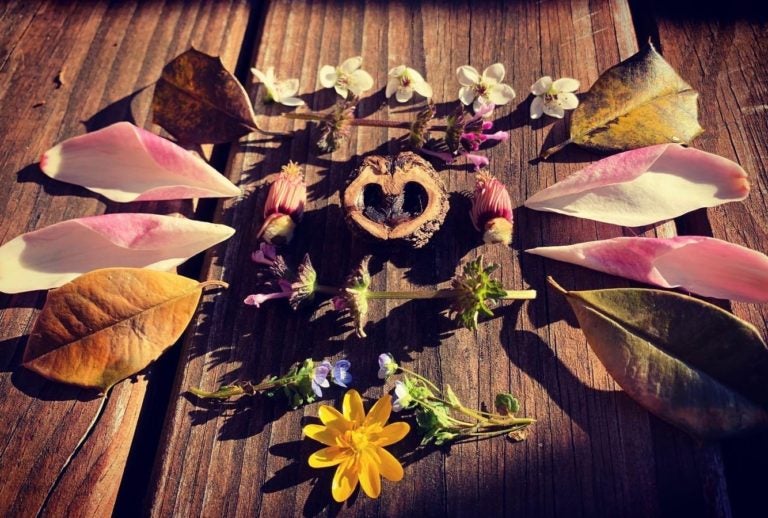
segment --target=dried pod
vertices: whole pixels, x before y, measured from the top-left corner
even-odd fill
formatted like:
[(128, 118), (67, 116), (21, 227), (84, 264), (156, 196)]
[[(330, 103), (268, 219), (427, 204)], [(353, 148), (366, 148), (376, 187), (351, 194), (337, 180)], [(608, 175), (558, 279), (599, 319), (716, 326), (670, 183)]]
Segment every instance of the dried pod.
[(406, 152), (393, 156), (368, 156), (352, 174), (342, 197), (346, 218), (353, 230), (361, 232), (383, 241), (405, 242), (416, 249), (424, 246), (443, 223), (449, 206), (447, 193), (444, 184), (432, 166), (413, 152)]

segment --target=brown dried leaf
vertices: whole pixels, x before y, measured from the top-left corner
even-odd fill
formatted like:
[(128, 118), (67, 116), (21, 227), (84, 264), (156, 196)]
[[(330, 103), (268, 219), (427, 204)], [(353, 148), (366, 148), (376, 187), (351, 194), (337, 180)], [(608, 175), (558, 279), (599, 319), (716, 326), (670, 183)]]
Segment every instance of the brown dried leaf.
[(621, 151), (659, 144), (672, 143), (687, 144), (703, 131), (698, 121), (697, 99), (699, 94), (675, 72), (650, 43), (646, 48), (603, 73), (582, 98), (571, 119), (570, 139), (542, 152), (541, 156), (544, 160), (570, 143), (575, 143), (585, 147), (602, 151)]
[(57, 289), (51, 291), (30, 335), (23, 359), (24, 366), (51, 380), (97, 389), (103, 392), (119, 381), (139, 371), (156, 359), (180, 337), (195, 312), (205, 283), (170, 273), (133, 268), (109, 268), (92, 271)]
[(153, 100), (153, 112), (154, 122), (161, 126), (184, 144), (222, 143), (230, 142), (257, 129), (252, 105), (243, 86), (224, 66), (219, 58), (208, 55), (195, 49), (190, 49), (173, 60), (164, 67), (162, 74), (156, 85)]

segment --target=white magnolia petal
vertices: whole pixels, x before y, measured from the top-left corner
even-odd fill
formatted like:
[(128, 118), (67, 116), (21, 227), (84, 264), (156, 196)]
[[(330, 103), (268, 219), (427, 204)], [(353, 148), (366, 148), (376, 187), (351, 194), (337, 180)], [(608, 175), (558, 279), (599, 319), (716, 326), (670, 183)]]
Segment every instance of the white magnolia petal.
[(515, 92), (508, 84), (498, 84), (489, 89), (487, 96), (489, 101), (497, 106), (506, 104), (515, 98)]
[(553, 83), (551, 76), (544, 76), (537, 80), (531, 87), (531, 93), (538, 96), (545, 94), (549, 90)]
[(538, 119), (542, 116), (544, 111), (543, 108), (544, 102), (542, 98), (536, 95), (533, 100), (530, 107), (530, 119)]
[(561, 92), (574, 92), (578, 90), (580, 86), (580, 82), (578, 80), (571, 78), (561, 78), (556, 80), (552, 85), (556, 91)]
[(40, 166), (44, 173), (57, 180), (82, 186), (117, 202), (148, 201), (212, 197), (227, 197), (240, 195), (241, 191), (221, 174), (199, 157), (172, 142), (127, 122), (119, 122), (97, 131), (65, 140), (47, 151), (41, 157)]
[(433, 94), (432, 88), (427, 82), (422, 80), (413, 84), (413, 89), (422, 96), (426, 98), (431, 98)]
[(483, 78), (489, 80), (494, 83), (501, 83), (505, 75), (505, 67), (500, 63), (496, 63), (486, 68), (483, 73)]
[(284, 105), (293, 107), (300, 106), (304, 105), (305, 103), (302, 99), (295, 97), (283, 97), (278, 100), (279, 103)]
[(236, 231), (228, 226), (153, 214), (117, 213), (64, 221), (14, 238), (0, 247), (0, 292), (14, 293), (58, 287), (91, 270), (113, 267), (141, 267), (157, 270), (169, 270), (196, 254), (230, 237)]
[(397, 89), (396, 98), (398, 102), (403, 103), (408, 102), (412, 98), (413, 94), (413, 89), (409, 87), (398, 87)]
[(563, 92), (565, 93), (560, 93), (557, 97), (561, 107), (567, 110), (575, 109), (578, 105), (579, 101), (576, 95), (572, 93), (568, 92)]
[(619, 225), (633, 227), (652, 224), (679, 216), (692, 210), (720, 205), (726, 202), (743, 200), (749, 193), (750, 187), (746, 172), (737, 164), (723, 157), (670, 143), (641, 148), (604, 158), (530, 197), (524, 204), (529, 208), (554, 212)]
[(267, 67), (267, 68), (265, 76), (265, 82), (268, 83), (275, 83), (277, 79), (273, 66)]
[(464, 105), (468, 105), (472, 104), (476, 97), (476, 93), (474, 88), (470, 86), (465, 86), (460, 88), (459, 93), (459, 99)]
[(330, 88), (334, 86), (338, 78), (335, 67), (328, 65), (324, 65), (319, 72), (319, 78), (321, 86), (325, 88)]
[(355, 71), (350, 75), (348, 88), (357, 96), (366, 91), (370, 90), (373, 86), (374, 82), (372, 76), (366, 71), (361, 69)]
[(345, 73), (350, 74), (357, 70), (361, 67), (362, 63), (362, 56), (357, 56), (348, 59), (343, 62), (339, 67), (340, 70)]
[(388, 80), (384, 97), (389, 98), (397, 91), (400, 86), (400, 82), (398, 78), (393, 77)]
[(556, 102), (552, 102), (544, 101), (543, 106), (543, 110), (546, 114), (556, 118), (563, 118), (564, 114), (564, 109), (557, 104)]
[(462, 86), (469, 87), (478, 84), (480, 80), (480, 76), (478, 72), (475, 68), (471, 66), (465, 65), (457, 68), (456, 72), (458, 81)]

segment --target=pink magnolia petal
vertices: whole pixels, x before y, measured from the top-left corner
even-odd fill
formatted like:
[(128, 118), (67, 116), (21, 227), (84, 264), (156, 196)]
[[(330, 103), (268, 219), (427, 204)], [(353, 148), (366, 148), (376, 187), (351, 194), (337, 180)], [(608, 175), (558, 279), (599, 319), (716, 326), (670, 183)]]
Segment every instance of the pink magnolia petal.
[(40, 166), (44, 173), (55, 179), (85, 187), (112, 200), (120, 202), (164, 200), (212, 197), (228, 197), (241, 195), (241, 191), (221, 174), (199, 157), (167, 140), (127, 122), (120, 122), (97, 131), (69, 139), (48, 150), (41, 158)]
[(738, 164), (720, 156), (673, 144), (663, 144), (625, 152), (601, 160), (575, 173), (566, 179), (535, 194), (525, 202), (525, 206), (533, 209), (553, 212), (626, 226), (638, 226), (651, 224), (678, 216), (696, 209), (715, 206), (726, 202), (743, 200), (750, 192), (746, 173)]
[(68, 220), (19, 236), (0, 246), (0, 292), (14, 293), (58, 287), (91, 270), (109, 267), (144, 267), (156, 270), (168, 270), (180, 264), (192, 256), (230, 237), (235, 232), (231, 227), (168, 216), (126, 213), (105, 215)]
[(624, 237), (565, 246), (540, 247), (526, 251), (533, 254), (582, 266), (614, 275), (667, 288), (679, 287), (698, 295), (748, 302), (768, 302), (768, 256), (747, 248), (714, 238), (695, 236), (680, 236), (673, 238), (658, 238)]

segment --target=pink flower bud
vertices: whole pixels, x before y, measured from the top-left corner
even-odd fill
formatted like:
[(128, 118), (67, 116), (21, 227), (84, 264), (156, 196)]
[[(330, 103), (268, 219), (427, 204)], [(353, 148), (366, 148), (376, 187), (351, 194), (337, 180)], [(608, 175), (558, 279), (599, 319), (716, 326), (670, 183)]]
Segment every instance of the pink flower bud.
[(273, 244), (284, 244), (291, 240), (295, 226), (302, 218), (307, 198), (307, 187), (298, 164), (291, 161), (283, 167), (278, 177), (270, 186), (264, 210), (264, 216), (265, 220), (259, 232), (257, 237)]
[(477, 173), (477, 180), (470, 217), (475, 228), (483, 232), (483, 240), (487, 243), (502, 243), (507, 245), (511, 244), (513, 223), (511, 199), (504, 184), (486, 172)]

